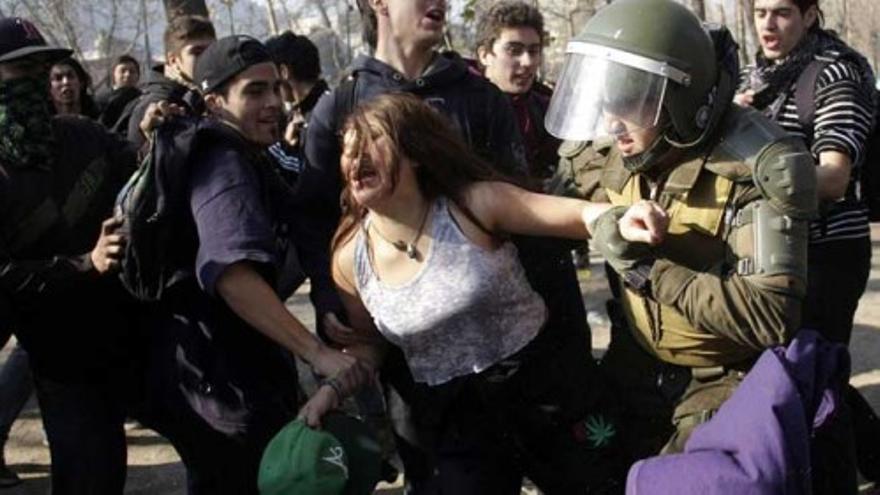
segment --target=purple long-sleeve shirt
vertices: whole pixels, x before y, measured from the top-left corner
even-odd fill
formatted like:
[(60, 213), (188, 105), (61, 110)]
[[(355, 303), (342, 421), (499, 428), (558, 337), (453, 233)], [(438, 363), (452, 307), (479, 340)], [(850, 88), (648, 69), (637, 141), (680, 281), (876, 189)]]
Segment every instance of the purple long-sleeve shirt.
[(769, 495), (810, 493), (810, 455), (809, 440), (813, 430), (822, 426), (838, 408), (850, 368), (849, 356), (844, 346), (823, 341), (815, 332), (803, 330), (787, 348), (779, 347), (765, 351), (738, 389), (710, 421), (695, 430), (687, 444), (684, 453), (650, 458), (635, 464), (629, 472), (626, 494), (631, 495), (707, 495)]

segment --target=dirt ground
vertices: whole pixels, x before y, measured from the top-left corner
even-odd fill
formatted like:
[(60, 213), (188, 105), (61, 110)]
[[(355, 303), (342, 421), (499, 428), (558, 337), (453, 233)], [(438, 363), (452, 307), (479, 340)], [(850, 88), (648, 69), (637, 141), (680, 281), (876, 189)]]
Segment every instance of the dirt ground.
[[(871, 278), (858, 310), (851, 348), (852, 354), (852, 382), (868, 399), (875, 409), (880, 409), (880, 225), (875, 224), (872, 231), (873, 255)], [(128, 456), (129, 465), (126, 495), (185, 495), (185, 473), (177, 455), (166, 441), (151, 431), (135, 427), (128, 431)], [(33, 400), (14, 425), (5, 451), (7, 463), (26, 481), (17, 487), (0, 491), (4, 495), (41, 495), (50, 493), (48, 449), (45, 445), (38, 410)], [(609, 336), (607, 321), (604, 316), (603, 302), (608, 296), (599, 260), (593, 259), (589, 270), (583, 270), (579, 275), (592, 326), (594, 351), (600, 355), (607, 347)], [(288, 300), (288, 307), (309, 326), (314, 326), (314, 317), (304, 289)], [(390, 495), (402, 493), (398, 483), (394, 485), (381, 485), (377, 492)], [(8, 344), (0, 353), (0, 362), (4, 362), (10, 349)], [(880, 493), (863, 484), (862, 493)]]

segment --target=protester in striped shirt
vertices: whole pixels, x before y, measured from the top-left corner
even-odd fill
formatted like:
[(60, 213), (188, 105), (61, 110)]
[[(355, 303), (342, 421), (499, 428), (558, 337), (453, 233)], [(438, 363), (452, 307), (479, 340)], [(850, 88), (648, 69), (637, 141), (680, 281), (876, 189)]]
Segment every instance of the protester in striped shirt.
[[(822, 13), (817, 0), (755, 0), (753, 12), (760, 48), (756, 56), (756, 64), (745, 70), (736, 102), (742, 105), (750, 105), (763, 112), (791, 134), (803, 139), (815, 156), (821, 214), (810, 226), (808, 285), (806, 300), (803, 305), (803, 327), (818, 329), (829, 340), (848, 344), (859, 299), (865, 290), (870, 268), (871, 245), (867, 207), (859, 200), (856, 184), (866, 153), (867, 140), (872, 130), (875, 107), (873, 96), (874, 76), (866, 60), (830, 31), (822, 29)], [(847, 401), (853, 409), (856, 438), (872, 438), (871, 443), (880, 443), (880, 422), (855, 389), (851, 389)], [(880, 455), (866, 451), (867, 440), (858, 445), (859, 466), (867, 478), (876, 478), (880, 472)], [(844, 493), (827, 485), (815, 492)]]
[[(819, 328), (832, 341), (849, 342), (857, 302), (865, 288), (870, 266), (870, 233), (866, 209), (856, 196), (856, 181), (865, 154), (867, 138), (872, 128), (874, 105), (872, 95), (873, 75), (865, 59), (833, 34), (820, 28), (817, 0), (756, 0), (754, 13), (761, 49), (757, 55), (757, 64), (746, 69), (737, 102), (762, 110), (788, 132), (805, 140), (816, 158), (820, 200), (824, 206), (822, 214), (810, 227), (810, 294), (805, 309), (805, 325)], [(821, 63), (814, 89), (815, 110), (812, 122), (800, 121), (796, 92), (799, 77), (815, 59)]]

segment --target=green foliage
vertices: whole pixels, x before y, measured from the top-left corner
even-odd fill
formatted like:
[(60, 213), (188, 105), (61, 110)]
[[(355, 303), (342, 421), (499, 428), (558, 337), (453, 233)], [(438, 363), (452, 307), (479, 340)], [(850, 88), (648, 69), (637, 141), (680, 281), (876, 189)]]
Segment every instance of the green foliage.
[(476, 10), (477, 0), (466, 0), (465, 3), (462, 14), (462, 17), (465, 24), (469, 24), (475, 21), (476, 17)]

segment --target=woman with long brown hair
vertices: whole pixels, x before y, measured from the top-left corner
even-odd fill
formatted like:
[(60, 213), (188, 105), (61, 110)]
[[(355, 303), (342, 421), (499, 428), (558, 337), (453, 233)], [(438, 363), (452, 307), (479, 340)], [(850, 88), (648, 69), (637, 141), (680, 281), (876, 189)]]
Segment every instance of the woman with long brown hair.
[[(590, 359), (587, 349), (568, 352), (554, 348), (545, 330), (546, 304), (530, 286), (507, 234), (587, 238), (590, 226), (609, 206), (533, 193), (500, 178), (466, 147), (446, 119), (414, 96), (397, 94), (380, 96), (358, 107), (349, 119), (343, 137), (342, 173), (346, 186), (343, 193), (343, 219), (333, 242), (333, 276), (358, 339), (351, 339), (345, 350), (378, 370), (389, 343), (402, 351), (415, 385), (408, 395), (414, 421), (428, 439), (424, 442), (434, 467), (427, 491), (458, 493), (518, 493), (524, 473), (546, 491), (585, 492), (597, 450), (581, 448), (571, 434), (571, 427), (589, 412), (573, 406), (586, 393), (571, 384), (583, 383), (558, 361)], [(666, 215), (656, 204), (645, 202), (632, 207), (619, 223), (620, 235), (629, 242), (660, 243), (666, 228)], [(319, 425), (321, 416), (352, 391), (330, 379), (299, 413), (311, 425)], [(536, 475), (536, 465), (548, 466), (555, 476)]]

